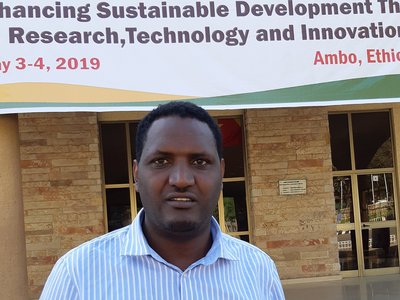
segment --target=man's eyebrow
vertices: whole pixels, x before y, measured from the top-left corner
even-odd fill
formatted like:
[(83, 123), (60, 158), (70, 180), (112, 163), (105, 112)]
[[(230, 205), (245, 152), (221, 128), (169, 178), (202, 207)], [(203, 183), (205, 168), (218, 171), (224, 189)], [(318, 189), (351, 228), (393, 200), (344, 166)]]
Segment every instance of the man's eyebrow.
[(217, 159), (218, 156), (208, 152), (197, 152), (189, 155), (190, 159), (203, 158), (204, 158), (208, 160), (212, 160)]
[(194, 156), (208, 156), (212, 155), (212, 153), (205, 151), (197, 151), (199, 152), (194, 152), (191, 154), (189, 155)]
[(159, 150), (155, 150), (151, 152), (148, 152), (148, 156), (158, 156), (158, 155), (162, 156), (171, 155), (171, 152), (167, 151)]
[[(172, 151), (164, 150), (160, 149), (162, 150), (157, 149), (152, 152), (150, 152), (149, 151), (148, 156), (169, 156), (174, 155), (174, 152)], [(214, 155), (210, 152), (206, 151), (196, 151), (188, 154), (190, 158), (194, 157), (205, 156), (212, 156)]]

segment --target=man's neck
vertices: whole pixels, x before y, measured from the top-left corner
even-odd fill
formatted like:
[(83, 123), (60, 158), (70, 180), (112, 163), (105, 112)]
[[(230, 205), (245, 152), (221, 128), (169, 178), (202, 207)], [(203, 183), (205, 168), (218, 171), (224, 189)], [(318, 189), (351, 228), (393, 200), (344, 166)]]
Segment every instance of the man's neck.
[(163, 259), (179, 268), (183, 271), (187, 269), (192, 264), (205, 256), (211, 247), (213, 241), (210, 228), (193, 237), (189, 238), (187, 237), (183, 238), (179, 236), (175, 238), (171, 235), (167, 236), (158, 234), (147, 229), (144, 221), (142, 224), (143, 232), (151, 248), (159, 254)]

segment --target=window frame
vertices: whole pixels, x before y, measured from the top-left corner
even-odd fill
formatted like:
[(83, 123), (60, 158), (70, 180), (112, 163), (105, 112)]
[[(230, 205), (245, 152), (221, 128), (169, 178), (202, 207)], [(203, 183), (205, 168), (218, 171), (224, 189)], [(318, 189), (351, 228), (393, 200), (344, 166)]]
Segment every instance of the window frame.
[[(136, 217), (138, 210), (137, 202), (138, 201), (133, 178), (133, 153), (130, 129), (130, 123), (138, 123), (145, 113), (140, 112), (136, 112), (131, 114), (127, 113), (104, 113), (99, 115), (99, 135), (101, 160), (102, 176), (104, 217), (105, 231), (109, 232), (107, 205), (107, 190), (125, 188), (129, 189), (130, 204), (131, 212), (131, 221)], [(101, 127), (104, 124), (120, 124), (124, 124), (128, 167), (128, 182), (124, 183), (117, 183), (107, 184), (105, 181), (103, 143)], [(235, 177), (223, 178), (223, 183), (234, 182), (243, 182), (245, 187), (245, 194), (247, 225), (248, 231), (242, 231), (228, 232), (225, 223), (223, 197), (223, 192), (221, 192), (218, 202), (219, 226), (220, 224), (221, 231), (231, 236), (239, 238), (242, 236), (246, 236), (249, 242), (251, 242), (252, 236), (251, 237), (250, 206), (247, 175), (247, 157), (245, 131), (246, 133), (242, 110), (238, 113), (220, 112), (211, 112), (210, 113), (216, 121), (220, 118), (229, 118), (240, 119), (242, 135), (242, 145), (244, 177)]]

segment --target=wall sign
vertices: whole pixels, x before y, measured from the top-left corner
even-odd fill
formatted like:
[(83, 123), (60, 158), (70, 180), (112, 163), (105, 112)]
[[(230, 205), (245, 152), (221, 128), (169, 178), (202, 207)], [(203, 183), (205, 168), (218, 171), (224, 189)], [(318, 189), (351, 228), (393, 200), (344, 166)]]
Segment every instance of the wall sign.
[(281, 180), (283, 181), (279, 181), (279, 189), (280, 195), (295, 195), (306, 194), (306, 180)]

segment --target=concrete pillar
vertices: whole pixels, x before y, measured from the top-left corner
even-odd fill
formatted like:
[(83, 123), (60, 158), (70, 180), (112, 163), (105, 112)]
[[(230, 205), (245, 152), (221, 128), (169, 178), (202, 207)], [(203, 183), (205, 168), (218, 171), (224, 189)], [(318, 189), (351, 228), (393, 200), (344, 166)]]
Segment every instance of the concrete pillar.
[[(397, 187), (398, 192), (400, 189), (400, 106), (397, 104), (393, 107), (392, 112), (392, 128), (394, 140), (394, 155), (395, 171), (395, 175)], [(397, 211), (397, 219), (399, 218), (400, 214), (400, 202), (398, 198), (396, 196), (397, 200), (395, 204), (395, 207)], [(398, 254), (400, 254), (400, 242), (398, 238)], [(399, 236), (400, 232), (400, 228), (398, 225), (397, 227), (397, 236)]]
[(19, 148), (18, 125), (18, 120), (17, 115), (0, 115), (0, 264), (1, 268), (0, 277), (0, 299), (7, 299), (24, 300), (28, 299), (28, 288), (25, 239), (23, 205), (21, 185), (21, 174)]

